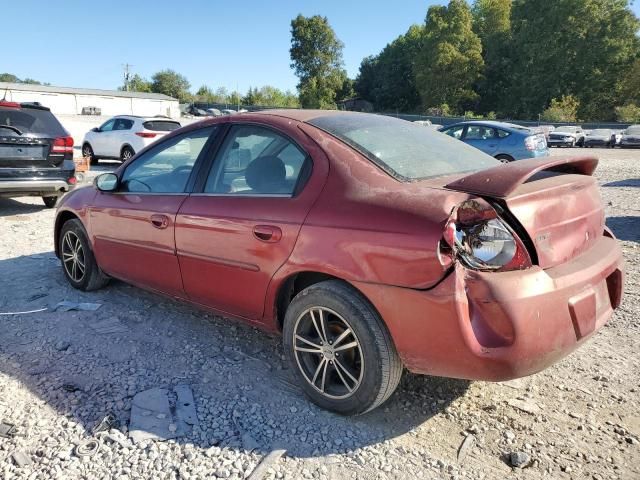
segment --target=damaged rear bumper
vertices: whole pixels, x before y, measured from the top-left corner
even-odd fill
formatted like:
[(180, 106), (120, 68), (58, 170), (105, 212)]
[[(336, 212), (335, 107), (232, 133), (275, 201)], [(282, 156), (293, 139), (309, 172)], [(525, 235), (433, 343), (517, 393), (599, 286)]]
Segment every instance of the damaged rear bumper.
[(377, 308), (386, 323), (405, 366), (415, 373), (470, 379), (498, 381), (530, 375), (547, 367), (570, 353), (607, 322), (621, 301), (623, 285), (622, 253), (615, 239), (604, 236), (591, 249), (567, 263), (545, 270), (535, 266), (526, 270), (496, 273), (472, 271), (458, 264), (453, 272), (433, 290), (423, 291), (367, 284), (355, 284)]

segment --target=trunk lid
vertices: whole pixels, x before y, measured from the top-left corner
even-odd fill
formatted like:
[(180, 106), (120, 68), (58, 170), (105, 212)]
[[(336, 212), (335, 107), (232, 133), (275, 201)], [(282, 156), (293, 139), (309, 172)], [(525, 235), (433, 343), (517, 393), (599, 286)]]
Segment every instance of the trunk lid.
[(16, 168), (39, 167), (54, 167), (60, 164), (65, 156), (61, 155), (58, 158), (53, 155), (49, 156), (49, 154), (53, 140), (40, 138), (15, 136), (2, 136), (2, 131), (6, 129), (0, 128), (0, 168)]
[(596, 180), (591, 176), (597, 165), (597, 159), (591, 157), (573, 158), (556, 158), (517, 161), (472, 174), (447, 184), (446, 188), (475, 194), (494, 201), (507, 211), (505, 218), (520, 235), (525, 231), (528, 237), (524, 239), (535, 256), (540, 267), (549, 268), (565, 262), (587, 250), (601, 237), (604, 229), (604, 208), (601, 201)]

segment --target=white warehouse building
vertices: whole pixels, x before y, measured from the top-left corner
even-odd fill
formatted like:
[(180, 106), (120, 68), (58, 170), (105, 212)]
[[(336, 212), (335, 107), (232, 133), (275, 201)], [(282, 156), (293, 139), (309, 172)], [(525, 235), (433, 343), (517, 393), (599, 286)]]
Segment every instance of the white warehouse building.
[(130, 115), (149, 116), (161, 115), (176, 118), (180, 118), (180, 113), (178, 100), (163, 94), (107, 90), (75, 88), (0, 82), (0, 99), (15, 102), (37, 102), (49, 108), (55, 115), (80, 115), (98, 111), (103, 116), (109, 116), (126, 114)]

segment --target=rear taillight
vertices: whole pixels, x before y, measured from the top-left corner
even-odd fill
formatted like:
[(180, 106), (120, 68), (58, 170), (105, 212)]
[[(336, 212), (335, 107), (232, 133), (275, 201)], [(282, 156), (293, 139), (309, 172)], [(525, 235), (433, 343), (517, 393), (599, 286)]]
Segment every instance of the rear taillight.
[(73, 185), (77, 184), (77, 180), (75, 176), (74, 177), (70, 177), (67, 181), (68, 184)]
[(461, 260), (467, 267), (479, 270), (503, 271), (523, 269), (532, 266), (530, 257), (523, 243), (514, 231), (500, 218), (495, 210), (485, 201), (481, 199), (465, 201), (454, 209), (446, 225), (443, 240), (452, 255)]
[(537, 140), (536, 136), (530, 136), (525, 138), (524, 142), (525, 146), (526, 149), (532, 151), (536, 149), (536, 140)]
[(74, 141), (72, 136), (68, 136), (66, 137), (60, 137), (55, 139), (51, 148), (51, 153), (60, 154), (69, 153), (73, 153), (73, 149)]
[(135, 134), (140, 137), (145, 138), (153, 138), (157, 136), (157, 134), (156, 133), (144, 132), (136, 132)]

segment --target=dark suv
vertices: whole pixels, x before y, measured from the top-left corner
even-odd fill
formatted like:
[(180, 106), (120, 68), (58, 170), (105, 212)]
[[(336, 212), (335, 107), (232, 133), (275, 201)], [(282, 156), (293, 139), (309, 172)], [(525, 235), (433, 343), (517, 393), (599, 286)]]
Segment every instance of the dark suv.
[(34, 103), (20, 103), (0, 101), (0, 197), (41, 196), (46, 206), (50, 208), (55, 206), (60, 195), (74, 187), (76, 182), (73, 158), (73, 139), (47, 107)]

